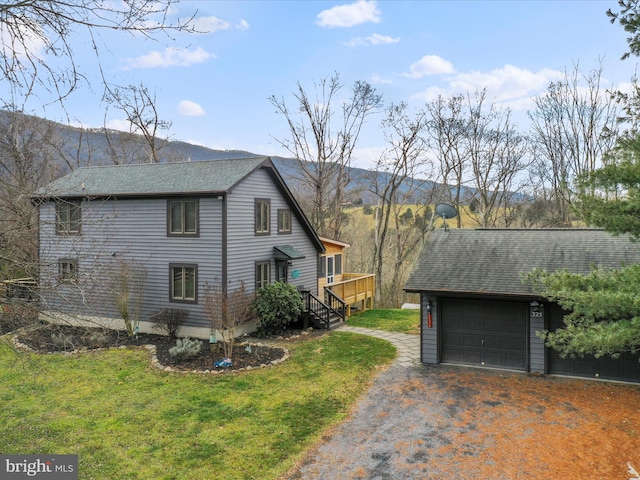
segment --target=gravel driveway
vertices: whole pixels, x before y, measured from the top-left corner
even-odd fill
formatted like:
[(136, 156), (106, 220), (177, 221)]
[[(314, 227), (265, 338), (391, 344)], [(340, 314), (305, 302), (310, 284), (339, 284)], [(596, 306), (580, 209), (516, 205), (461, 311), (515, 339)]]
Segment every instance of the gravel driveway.
[(291, 479), (510, 479), (628, 479), (627, 462), (640, 468), (640, 386), (629, 385), (439, 365), (406, 367), (396, 363), (378, 376), (370, 391), (363, 397), (349, 418), (326, 436), (286, 478)]

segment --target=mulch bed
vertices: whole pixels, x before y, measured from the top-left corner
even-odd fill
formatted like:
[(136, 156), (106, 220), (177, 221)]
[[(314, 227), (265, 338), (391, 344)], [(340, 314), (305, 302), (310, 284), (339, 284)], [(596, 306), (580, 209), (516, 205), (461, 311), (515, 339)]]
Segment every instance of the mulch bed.
[[(17, 334), (17, 340), (36, 352), (45, 353), (88, 351), (96, 349), (151, 345), (155, 346), (155, 354), (161, 366), (182, 371), (223, 371), (227, 372), (257, 368), (269, 365), (284, 358), (287, 353), (285, 348), (265, 344), (263, 339), (246, 339), (252, 342), (246, 342), (242, 339), (236, 343), (233, 350), (231, 367), (215, 367), (214, 363), (223, 359), (224, 355), (221, 348), (212, 349), (208, 342), (201, 340), (202, 346), (199, 356), (189, 359), (180, 359), (169, 354), (169, 349), (177, 343), (162, 335), (142, 333), (130, 338), (125, 332), (106, 329), (76, 327), (65, 325), (51, 325), (47, 324), (34, 328), (24, 329)], [(290, 331), (276, 339), (280, 341), (317, 336), (316, 332)]]

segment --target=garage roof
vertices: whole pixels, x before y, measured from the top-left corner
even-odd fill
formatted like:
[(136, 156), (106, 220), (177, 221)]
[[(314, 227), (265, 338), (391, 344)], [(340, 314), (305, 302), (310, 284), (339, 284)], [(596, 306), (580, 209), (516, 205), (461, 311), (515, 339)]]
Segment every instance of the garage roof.
[(631, 242), (628, 236), (614, 236), (602, 230), (588, 229), (453, 229), (446, 231), (442, 229), (433, 232), (424, 247), (405, 286), (405, 290), (411, 292), (430, 292), (522, 296), (536, 296), (531, 284), (522, 282), (520, 274), (529, 272), (535, 268), (553, 271), (564, 269), (574, 273), (589, 273), (593, 266), (616, 268), (626, 264), (640, 263), (640, 245)]

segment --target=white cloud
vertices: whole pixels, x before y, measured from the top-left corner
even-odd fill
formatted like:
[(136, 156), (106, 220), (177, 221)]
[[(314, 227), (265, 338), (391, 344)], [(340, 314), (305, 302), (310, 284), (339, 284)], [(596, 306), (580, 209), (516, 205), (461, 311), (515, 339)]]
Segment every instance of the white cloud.
[(375, 1), (358, 0), (357, 2), (350, 4), (342, 5), (333, 7), (327, 10), (321, 11), (317, 16), (317, 24), (322, 27), (334, 28), (335, 27), (350, 27), (367, 22), (380, 23), (380, 12)]
[(114, 119), (108, 121), (106, 126), (109, 130), (110, 129), (121, 131), (129, 132), (131, 128), (131, 124), (128, 120), (122, 119)]
[(452, 63), (436, 55), (425, 55), (421, 59), (410, 66), (410, 73), (404, 75), (413, 78), (421, 78), (425, 76), (432, 75), (451, 74), (455, 72), (455, 70)]
[(525, 111), (531, 109), (533, 105), (532, 97), (545, 91), (549, 83), (562, 77), (562, 72), (558, 70), (543, 69), (536, 72), (506, 64), (504, 67), (486, 72), (473, 71), (459, 74), (449, 78), (443, 86), (431, 86), (411, 98), (427, 102), (433, 101), (440, 95), (445, 97), (468, 92), (472, 93), (479, 89), (487, 88), (488, 95), (491, 99), (515, 111)]
[(374, 84), (393, 84), (392, 80), (388, 79), (386, 79), (382, 77), (376, 73), (373, 73), (371, 77), (371, 83)]
[(3, 26), (0, 27), (0, 50), (4, 57), (10, 58), (14, 56), (29, 63), (29, 57), (43, 58), (46, 54), (47, 42), (45, 33), (34, 27), (27, 27), (22, 24), (18, 24), (9, 29)]
[(156, 68), (160, 67), (165, 68), (178, 66), (183, 67), (205, 62), (211, 58), (215, 58), (215, 56), (207, 52), (203, 48), (199, 47), (194, 50), (172, 48), (168, 48), (163, 51), (153, 51), (139, 57), (126, 59), (126, 65), (122, 68), (129, 70), (140, 68)]
[(358, 37), (354, 38), (345, 44), (352, 47), (361, 46), (392, 44), (400, 42), (400, 37), (394, 38), (389, 36), (385, 36), (378, 34), (374, 34), (367, 37)]
[(436, 99), (439, 95), (447, 96), (453, 93), (452, 91), (436, 86), (432, 86), (417, 94), (412, 96), (411, 99), (420, 100), (426, 102), (430, 102)]
[(456, 91), (473, 91), (479, 88), (485, 88), (500, 101), (505, 100), (516, 99), (534, 94), (545, 89), (551, 81), (561, 78), (562, 72), (558, 70), (545, 69), (535, 72), (508, 64), (503, 67), (486, 72), (472, 72), (460, 74), (450, 81), (451, 88)]
[(201, 116), (206, 114), (206, 111), (198, 104), (194, 102), (187, 100), (183, 100), (178, 103), (177, 108), (179, 114), (186, 116)]
[(207, 17), (200, 17), (193, 20), (191, 24), (198, 33), (207, 34), (211, 34), (220, 31), (233, 29), (244, 30), (248, 29), (249, 25), (246, 20), (242, 20), (235, 25), (230, 22), (214, 16), (209, 16)]
[(201, 17), (197, 18), (192, 21), (192, 25), (197, 32), (208, 34), (214, 33), (218, 31), (224, 30), (228, 30), (232, 28), (232, 24), (228, 21), (224, 20), (214, 16), (210, 16), (206, 17)]
[(206, 144), (197, 140), (191, 139), (186, 139), (185, 142), (190, 144), (209, 148)]

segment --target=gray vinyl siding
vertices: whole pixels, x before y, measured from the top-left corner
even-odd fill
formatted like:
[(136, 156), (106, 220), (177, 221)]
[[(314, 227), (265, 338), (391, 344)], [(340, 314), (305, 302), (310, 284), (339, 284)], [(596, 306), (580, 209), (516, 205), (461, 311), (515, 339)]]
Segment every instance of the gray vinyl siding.
[[(545, 318), (543, 317), (534, 317), (530, 315), (529, 350), (529, 371), (532, 373), (546, 373), (545, 355), (546, 351), (543, 340), (537, 337), (536, 332), (542, 332), (544, 329)], [(545, 308), (543, 310), (546, 317), (547, 312)]]
[[(292, 260), (289, 269), (288, 282), (299, 288), (307, 289), (317, 294), (317, 259), (318, 253), (307, 234), (303, 229), (294, 211), (282, 195), (265, 170), (259, 168), (233, 189), (227, 197), (227, 273), (230, 290), (236, 288), (240, 281), (244, 282), (249, 292), (255, 289), (255, 262), (271, 261), (271, 282), (275, 281), (274, 245), (290, 245), (303, 254), (305, 258)], [(256, 235), (254, 225), (254, 205), (257, 198), (270, 200), (270, 235)], [(277, 209), (292, 209), (291, 234), (278, 235), (277, 230)], [(297, 278), (292, 278), (292, 273), (296, 269), (301, 275)]]
[[(55, 202), (46, 202), (40, 206), (40, 280), (44, 309), (72, 314), (120, 318), (109, 285), (118, 262), (144, 266), (146, 274), (141, 320), (145, 320), (164, 308), (181, 308), (190, 311), (186, 325), (209, 327), (203, 301), (205, 286), (218, 284), (224, 280), (225, 271), (223, 263), (226, 258), (226, 278), (228, 291), (233, 291), (243, 282), (250, 293), (255, 288), (255, 261), (270, 261), (272, 282), (275, 278), (274, 245), (290, 245), (303, 254), (305, 258), (293, 260), (289, 270), (289, 282), (296, 286), (317, 293), (317, 250), (295, 213), (264, 169), (256, 169), (224, 197), (213, 196), (187, 197), (199, 199), (199, 233), (197, 237), (167, 236), (167, 197), (82, 201), (81, 235), (64, 236), (55, 233)], [(169, 302), (170, 264), (197, 265), (198, 303)], [(254, 232), (254, 198), (270, 198), (271, 235), (256, 236)], [(62, 284), (58, 278), (58, 263), (59, 259), (78, 259), (78, 282)], [(292, 234), (282, 235), (277, 234), (277, 209), (290, 209), (292, 213)], [(227, 229), (226, 238), (223, 233), (223, 208), (226, 208)], [(301, 274), (293, 279), (294, 270)], [(226, 239), (227, 252), (222, 251)]]
[[(167, 198), (147, 199), (83, 201), (82, 206), (82, 234), (73, 236), (64, 236), (55, 234), (55, 202), (48, 202), (40, 208), (41, 228), (40, 241), (41, 279), (44, 307), (70, 313), (119, 318), (109, 286), (112, 271), (120, 261), (143, 266), (146, 273), (142, 320), (165, 307), (184, 308), (190, 311), (187, 324), (192, 325), (209, 326), (201, 301), (204, 284), (219, 281), (222, 269), (221, 218), (222, 211), (220, 201), (213, 197), (201, 197), (199, 209), (199, 237), (167, 236)], [(169, 302), (169, 264), (196, 264), (198, 268), (198, 282), (199, 304)], [(78, 258), (78, 279), (77, 284), (59, 284), (57, 276), (57, 263), (60, 258)]]
[[(439, 363), (438, 352), (438, 326), (439, 322), (438, 307), (438, 297), (430, 297), (425, 294), (421, 294), (422, 337), (421, 348), (421, 362), (427, 364), (435, 364)], [(432, 328), (428, 328), (427, 315), (427, 304), (429, 300), (433, 303), (431, 304), (432, 320)]]

